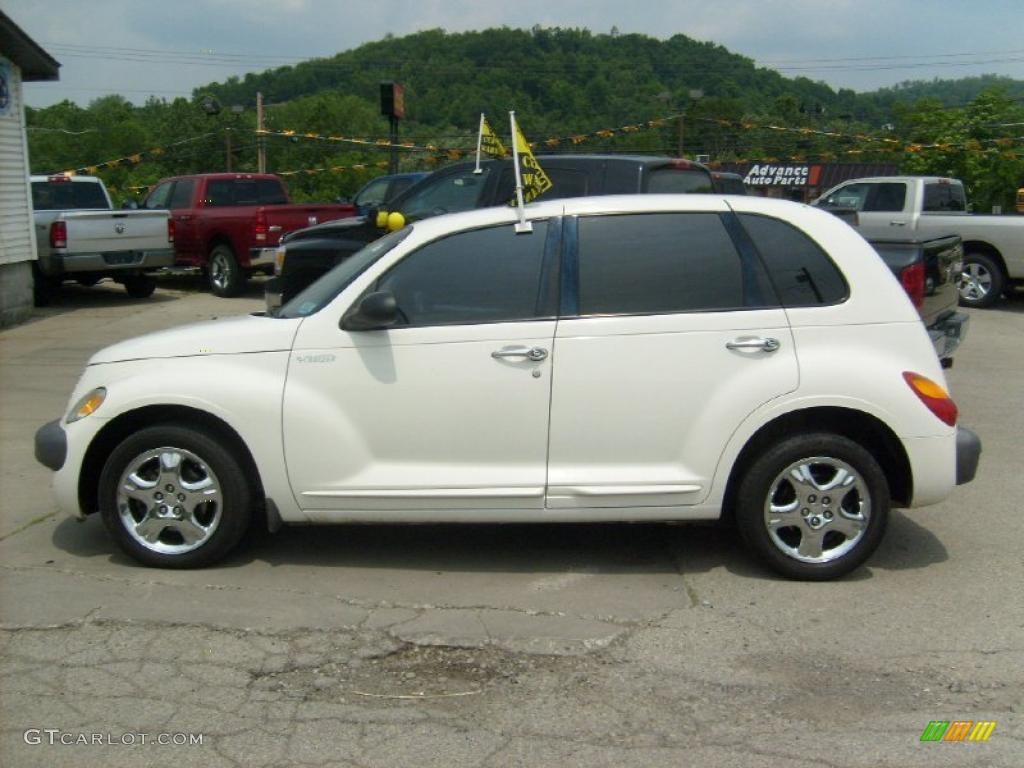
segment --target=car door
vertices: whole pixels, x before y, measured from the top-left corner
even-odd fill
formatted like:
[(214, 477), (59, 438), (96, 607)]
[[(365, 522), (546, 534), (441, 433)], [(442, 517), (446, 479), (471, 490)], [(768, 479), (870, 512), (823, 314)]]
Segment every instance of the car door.
[(579, 244), (563, 268), (563, 316), (556, 331), (547, 508), (656, 507), (696, 504), (707, 496), (717, 464), (731, 433), (759, 406), (798, 387), (797, 359), (786, 316), (751, 244), (736, 234), (738, 222), (721, 201), (699, 203), (712, 210), (566, 217), (566, 239)]
[(389, 291), (396, 299), (402, 321), (387, 330), (347, 331), (339, 329), (339, 316), (307, 318), (297, 335), (284, 396), (284, 442), (289, 475), (298, 504), (313, 517), (342, 520), (375, 509), (383, 520), (389, 510), (435, 520), (443, 509), (539, 509), (543, 507), (551, 378), (551, 352), (557, 313), (557, 252), (561, 220), (534, 221), (532, 233), (516, 234), (513, 222), (455, 233), (419, 246), (373, 280), (363, 293)]
[(197, 231), (197, 225), (193, 205), (195, 186), (195, 179), (180, 179), (175, 182), (167, 204), (174, 222), (175, 251), (186, 258), (195, 259), (200, 257), (201, 245)]

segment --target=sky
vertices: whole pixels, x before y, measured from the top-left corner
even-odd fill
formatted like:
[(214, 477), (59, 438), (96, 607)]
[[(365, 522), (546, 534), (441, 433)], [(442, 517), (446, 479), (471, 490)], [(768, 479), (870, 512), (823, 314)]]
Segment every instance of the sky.
[(499, 27), (584, 27), (595, 33), (639, 33), (662, 39), (678, 34), (715, 43), (790, 77), (801, 76), (861, 92), (914, 79), (955, 78), (992, 72), (1024, 80), (1024, 0), (641, 0), (512, 0), (500, 3), (463, 0), (185, 0), (3, 0), (4, 12), (61, 63), (59, 83), (26, 83), (26, 103), (40, 108), (66, 99), (85, 105), (104, 94), (117, 93), (139, 104), (151, 95), (169, 99), (191, 95), (192, 88), (235, 75), (336, 53), (391, 34), (399, 36), (437, 27), (453, 32)]

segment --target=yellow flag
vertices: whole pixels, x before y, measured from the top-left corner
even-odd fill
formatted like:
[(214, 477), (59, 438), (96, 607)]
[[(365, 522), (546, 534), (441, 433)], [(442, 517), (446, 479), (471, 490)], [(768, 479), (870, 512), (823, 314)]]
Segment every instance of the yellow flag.
[(481, 136), (481, 151), (493, 157), (502, 158), (506, 157), (508, 153), (497, 134), (493, 130), (487, 121), (482, 115), (480, 130)]
[[(524, 202), (529, 202), (550, 189), (554, 184), (540, 166), (523, 134), (516, 122), (513, 140), (520, 157), (522, 167), (523, 197)], [(517, 203), (514, 198), (511, 204)]]

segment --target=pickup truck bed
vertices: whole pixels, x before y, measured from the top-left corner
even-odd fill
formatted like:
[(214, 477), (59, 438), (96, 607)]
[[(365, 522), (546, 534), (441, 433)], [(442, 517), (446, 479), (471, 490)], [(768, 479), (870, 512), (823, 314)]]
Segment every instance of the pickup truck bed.
[(952, 355), (966, 335), (969, 323), (968, 315), (957, 311), (959, 295), (958, 282), (962, 267), (963, 251), (960, 236), (950, 236), (928, 240), (896, 240), (874, 239), (868, 240), (903, 286), (920, 314), (938, 356), (943, 361), (952, 360)]

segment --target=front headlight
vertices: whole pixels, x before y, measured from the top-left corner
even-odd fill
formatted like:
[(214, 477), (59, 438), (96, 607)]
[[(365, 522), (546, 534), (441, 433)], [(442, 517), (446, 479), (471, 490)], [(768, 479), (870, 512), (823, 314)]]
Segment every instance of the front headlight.
[(106, 398), (107, 390), (102, 386), (92, 390), (80, 399), (69, 412), (66, 419), (66, 423), (72, 423), (88, 416), (97, 411)]

